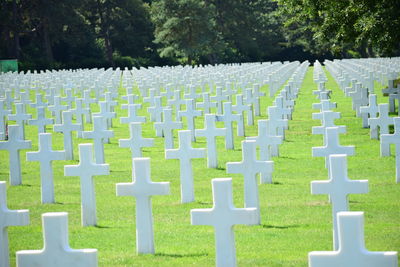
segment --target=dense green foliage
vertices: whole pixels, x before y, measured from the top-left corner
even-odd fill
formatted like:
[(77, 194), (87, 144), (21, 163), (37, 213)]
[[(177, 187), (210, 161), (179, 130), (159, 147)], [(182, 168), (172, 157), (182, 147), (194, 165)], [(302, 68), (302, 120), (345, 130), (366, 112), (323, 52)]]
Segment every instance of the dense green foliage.
[(68, 68), (91, 67), (124, 67), (175, 64), (207, 64), (256, 61), (297, 60), (360, 56), (386, 56), (399, 55), (400, 32), (399, 3), (394, 0), (373, 1), (369, 0), (353, 1), (278, 0), (78, 0), (1, 0), (0, 5), (0, 59), (14, 58), (20, 60), (20, 69)]
[(332, 1), (302, 0), (279, 0), (281, 15), (287, 17), (285, 24), (287, 29), (288, 37), (292, 44), (298, 44), (313, 52), (324, 51), (330, 52), (339, 57), (360, 56), (364, 57), (379, 56), (387, 56), (398, 54), (400, 50), (400, 34), (399, 30), (400, 24), (400, 2), (395, 0), (382, 0), (378, 1), (370, 0), (364, 0), (350, 1), (346, 0)]

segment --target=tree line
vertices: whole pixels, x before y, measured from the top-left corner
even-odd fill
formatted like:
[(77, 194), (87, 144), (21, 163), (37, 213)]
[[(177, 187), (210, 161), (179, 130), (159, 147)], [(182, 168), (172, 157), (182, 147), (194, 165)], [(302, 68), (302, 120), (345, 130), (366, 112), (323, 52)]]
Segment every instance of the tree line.
[(14, 58), (19, 60), (20, 69), (121, 67), (186, 64), (212, 64), (238, 62), (318, 59), (340, 57), (392, 56), (400, 54), (400, 18), (400, 5), (398, 0), (319, 1), (315, 0), (0, 0), (0, 59)]

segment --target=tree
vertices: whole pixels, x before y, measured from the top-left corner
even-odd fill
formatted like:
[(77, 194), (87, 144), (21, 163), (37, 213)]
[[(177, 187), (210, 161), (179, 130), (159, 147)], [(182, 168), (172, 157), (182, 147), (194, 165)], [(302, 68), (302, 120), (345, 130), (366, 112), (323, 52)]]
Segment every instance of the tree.
[[(349, 1), (345, 0), (335, 1), (295, 0), (278, 0), (282, 14), (288, 17), (286, 27), (289, 31), (289, 36), (298, 41), (303, 42), (306, 48), (311, 49), (315, 46), (318, 50), (327, 49), (336, 55), (344, 56), (348, 56), (348, 52), (352, 50), (357, 50), (361, 56), (369, 56), (378, 55), (387, 56), (392, 55), (399, 51), (400, 39), (400, 34), (398, 30), (400, 23), (399, 17), (400, 13), (400, 3), (395, 0), (383, 0), (379, 1), (369, 0), (363, 0)], [(306, 33), (310, 38), (304, 38)]]
[(161, 46), (159, 50), (161, 57), (171, 57), (186, 58), (186, 62), (191, 65), (194, 59), (198, 59), (201, 56), (210, 54), (211, 50), (212, 42), (215, 38), (215, 32), (213, 28), (213, 23), (211, 15), (213, 12), (205, 2), (200, 0), (159, 0), (152, 3), (151, 13), (153, 22), (155, 25), (155, 42)]

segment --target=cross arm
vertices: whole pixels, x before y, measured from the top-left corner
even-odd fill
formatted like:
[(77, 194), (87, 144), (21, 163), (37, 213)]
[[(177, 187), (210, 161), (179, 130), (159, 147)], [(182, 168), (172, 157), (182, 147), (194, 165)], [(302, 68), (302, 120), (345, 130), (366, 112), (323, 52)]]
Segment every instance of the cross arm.
[(399, 132), (398, 134), (394, 133), (396, 134), (381, 134), (380, 138), (382, 143), (395, 144), (400, 144), (400, 136)]
[(235, 224), (239, 224), (252, 225), (259, 224), (259, 214), (256, 207), (251, 207), (249, 208), (233, 208), (231, 217), (232, 215), (231, 222), (232, 220)]
[(17, 226), (28, 225), (30, 221), (29, 216), (29, 210), (7, 210), (5, 218), (5, 226)]
[(317, 194), (315, 195), (322, 194), (330, 194), (332, 181), (330, 180), (321, 180), (317, 181), (312, 181), (311, 184), (311, 194)]
[(226, 163), (226, 172), (229, 173), (242, 173), (243, 171), (243, 163), (241, 162), (230, 162)]
[(166, 149), (165, 152), (165, 159), (178, 159), (180, 158), (181, 150), (182, 149)]
[(209, 209), (193, 209), (190, 211), (191, 217), (191, 224), (194, 225), (212, 225), (212, 227), (214, 223), (214, 219), (213, 208)]

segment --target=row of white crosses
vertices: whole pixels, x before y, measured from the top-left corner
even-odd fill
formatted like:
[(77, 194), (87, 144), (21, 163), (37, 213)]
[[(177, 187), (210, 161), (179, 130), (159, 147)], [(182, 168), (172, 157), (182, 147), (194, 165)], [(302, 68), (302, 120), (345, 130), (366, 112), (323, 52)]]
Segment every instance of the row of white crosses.
[[(270, 175), (272, 171), (273, 162), (269, 160), (257, 160), (256, 151), (256, 145), (259, 145), (262, 157), (269, 157), (269, 151), (271, 144), (281, 142), (282, 137), (273, 135), (268, 130), (268, 123), (274, 119), (270, 117), (269, 120), (259, 120), (259, 137), (252, 137), (247, 140), (242, 141), (242, 162), (227, 162), (226, 167), (227, 173), (239, 173), (244, 175), (244, 184), (245, 208), (235, 208), (232, 199), (232, 178), (217, 178), (212, 180), (213, 200), (214, 204), (212, 209), (195, 209), (191, 210), (191, 223), (194, 225), (210, 225), (214, 227), (215, 231), (216, 255), (216, 266), (236, 266), (235, 246), (233, 228), (234, 224), (241, 224), (252, 225), (261, 223), (260, 212), (260, 208), (258, 195), (257, 174), (261, 174), (261, 182), (273, 182), (271, 181), (264, 181), (265, 177)], [(300, 73), (298, 78), (302, 79), (308, 66), (308, 61), (298, 69)], [(284, 112), (279, 113), (279, 120), (283, 120)], [(189, 142), (190, 134), (185, 132), (187, 142)], [(270, 138), (272, 136), (272, 141), (265, 141)], [(184, 155), (190, 154), (186, 150)], [(295, 92), (299, 88), (293, 88)], [(200, 150), (196, 153), (201, 154)], [(279, 102), (275, 100), (275, 104)], [(276, 142), (277, 138), (280, 141)]]
[[(37, 109), (38, 119), (32, 120), (30, 115), (24, 113), (24, 103), (16, 103), (16, 115), (6, 111), (9, 120), (15, 120), (18, 125), (8, 125), (8, 139), (0, 144), (0, 149), (9, 150), (10, 170), (10, 185), (22, 184), (19, 154), (19, 150), (31, 148), (31, 141), (25, 141), (23, 128), (26, 121), (39, 127), (39, 152), (27, 152), (27, 160), (40, 162), (41, 189), (42, 203), (55, 203), (52, 167), (51, 161), (72, 159), (72, 139), (71, 132), (82, 129), (82, 116), (91, 114), (82, 111), (82, 101), (76, 101), (76, 109), (71, 109), (71, 91), (67, 89), (66, 94), (67, 108), (61, 105), (60, 98), (56, 96), (49, 109), (54, 111), (58, 124), (54, 125), (54, 131), (64, 132), (64, 151), (53, 151), (51, 147), (51, 133), (45, 133), (45, 126), (53, 123), (53, 119), (45, 118), (44, 113), (47, 106), (42, 100), (41, 96), (37, 94), (36, 102), (31, 105)], [(48, 213), (43, 215), (43, 221), (44, 249), (40, 251), (17, 251), (17, 266), (69, 266), (73, 265), (82, 266), (97, 266), (97, 250), (93, 249), (75, 250), (71, 249), (68, 244), (67, 213)], [(108, 165), (93, 163), (92, 144), (83, 144), (78, 147), (81, 160), (79, 166), (65, 166), (65, 175), (75, 175), (81, 177), (82, 225), (96, 225), (95, 195), (92, 175), (108, 175)], [(12, 213), (6, 209), (5, 182), (2, 182), (1, 203), (3, 213), (11, 213), (0, 216), (7, 219), (2, 227), (1, 244), (1, 266), (9, 266), (7, 241), (6, 226), (28, 224), (27, 211), (20, 211)], [(100, 153), (99, 144), (102, 146), (103, 137), (98, 137), (103, 134), (104, 130), (99, 122), (101, 118), (94, 116), (94, 128), (92, 132), (80, 132), (80, 137), (93, 138), (95, 141), (96, 161), (104, 161), (104, 156)], [(77, 124), (72, 123), (72, 114), (76, 115)], [(5, 100), (1, 100), (1, 107), (4, 112)], [(6, 123), (2, 114), (2, 125)], [(106, 137), (113, 136), (106, 133)], [(2, 141), (6, 136), (2, 134)], [(83, 111), (91, 111), (87, 109)]]
[[(386, 71), (386, 79), (380, 79), (381, 83), (387, 83), (388, 88), (382, 90), (383, 93), (389, 94), (389, 104), (377, 104), (377, 95), (372, 93), (371, 92), (370, 88), (364, 88), (361, 83), (354, 78), (351, 81), (352, 87), (345, 87), (344, 90), (347, 96), (351, 96), (353, 101), (353, 107), (356, 112), (356, 115), (362, 117), (362, 127), (370, 129), (370, 135), (371, 139), (380, 139), (380, 153), (382, 157), (386, 156), (390, 156), (390, 144), (396, 144), (395, 160), (396, 174), (396, 183), (400, 183), (400, 161), (397, 150), (397, 143), (400, 142), (399, 135), (396, 130), (399, 126), (395, 127), (395, 134), (390, 134), (389, 130), (391, 125), (394, 125), (396, 118), (389, 115), (389, 112), (394, 112), (394, 100), (400, 96), (399, 91), (399, 87), (394, 87), (394, 82), (399, 72), (399, 68)], [(349, 76), (352, 74), (359, 78), (361, 76), (353, 74), (344, 63), (334, 63), (327, 61), (329, 68), (328, 68), (332, 75), (338, 79), (338, 70), (351, 72)], [(354, 61), (353, 59), (352, 64), (361, 65)], [(371, 88), (374, 87), (369, 83)]]
[[(151, 236), (152, 234), (152, 227), (150, 227), (151, 224), (151, 209), (149, 214), (148, 212), (149, 210), (149, 199), (149, 195), (152, 195), (151, 190), (129, 189), (129, 191), (123, 191), (121, 188), (119, 194), (117, 188), (117, 194), (122, 195), (133, 195), (138, 199), (138, 198), (139, 197), (134, 194), (138, 194), (145, 195), (144, 199), (148, 198), (146, 199), (148, 200), (138, 201), (145, 204), (140, 204), (141, 207), (145, 207), (146, 208), (141, 208), (137, 207), (138, 210), (144, 210), (150, 215), (143, 216), (143, 219), (144, 218), (142, 222), (137, 222), (137, 225), (144, 225), (146, 226), (139, 227), (138, 230), (138, 236), (137, 240), (141, 243), (139, 244), (138, 242), (138, 253), (150, 253), (154, 252), (153, 240)], [(253, 206), (252, 208), (248, 208), (244, 213), (244, 214), (248, 214), (250, 218), (247, 220), (241, 222), (243, 222), (249, 224), (255, 223), (255, 222), (259, 221), (259, 216), (257, 213), (256, 208), (255, 210)], [(87, 173), (80, 178), (86, 180), (85, 182), (81, 181), (83, 187), (84, 183), (86, 186), (91, 184), (87, 181), (93, 177), (91, 176), (96, 174), (95, 170), (94, 172), (88, 171), (88, 173)], [(225, 248), (226, 248), (226, 251), (232, 252), (232, 249), (234, 253), (234, 245), (233, 241), (228, 243), (223, 243), (224, 246), (218, 246), (221, 250)], [(132, 187), (136, 180), (140, 177), (146, 177), (147, 181), (151, 181), (148, 179), (149, 175), (149, 169), (148, 171), (144, 172), (148, 174), (140, 174), (133, 176), (133, 181), (132, 185), (128, 187), (128, 188)], [(221, 241), (221, 236), (224, 237), (225, 235), (223, 230), (222, 229), (222, 235), (220, 230), (218, 234), (216, 230), (216, 240), (217, 244), (222, 242)], [(227, 262), (232, 262), (234, 259), (234, 254), (230, 253), (228, 257), (226, 257)], [(224, 182), (220, 184), (226, 184), (223, 186), (219, 186), (226, 189), (220, 189), (225, 192), (227, 187), (229, 187), (229, 181), (224, 181)], [(218, 253), (217, 258), (217, 262), (222, 259), (223, 262), (225, 257)], [(254, 147), (253, 141), (248, 141), (244, 142), (243, 143), (243, 147), (245, 143), (247, 143), (249, 147), (253, 146)], [(247, 161), (245, 158), (245, 152), (243, 155), (243, 160), (242, 165), (244, 165)], [(182, 136), (186, 135), (186, 140), (188, 140), (190, 136), (187, 132), (184, 135), (185, 131), (182, 135)], [(82, 166), (85, 165), (88, 170), (90, 170), (89, 166), (93, 165), (93, 163), (89, 163), (88, 165), (83, 164)], [(87, 198), (89, 199), (88, 203), (93, 203), (93, 197), (92, 197)], [(255, 170), (251, 169), (248, 173), (250, 177), (251, 176), (251, 172)], [(153, 189), (156, 190), (153, 194), (157, 194), (159, 193), (158, 189)], [(84, 203), (82, 203), (82, 213), (84, 212)], [(229, 203), (229, 198), (227, 202), (229, 207), (233, 206), (229, 204), (231, 201)], [(222, 205), (217, 205), (215, 201), (215, 208)], [(166, 193), (166, 190), (162, 188), (162, 192)], [(216, 194), (215, 192), (214, 197), (214, 199), (217, 199)], [(80, 166), (82, 163), (82, 158), (80, 155), (81, 161)], [(68, 171), (67, 170), (69, 166), (66, 166), (66, 172)], [(95, 214), (94, 212), (94, 216), (90, 216), (95, 219)], [(137, 215), (137, 219), (138, 221), (138, 217), (142, 217), (142, 216)], [(89, 156), (84, 158), (94, 158)], [(251, 149), (249, 150), (255, 151), (255, 149)], [(255, 158), (255, 152), (253, 158), (254, 160)], [(136, 169), (134, 166), (133, 170), (135, 171)], [(82, 219), (86, 216), (82, 215)], [(235, 214), (233, 218), (237, 218)], [(242, 151), (245, 151), (244, 147)], [(95, 194), (89, 194), (92, 196)], [(223, 241), (226, 238), (222, 238)], [(95, 206), (94, 209), (91, 209), (95, 211)], [(253, 174), (253, 175), (255, 179), (255, 175)], [(232, 231), (230, 235), (232, 236)], [(135, 163), (135, 159), (134, 164), (136, 167)], [(214, 186), (214, 182), (213, 181), (213, 186)], [(216, 189), (218, 187), (216, 186), (215, 186)], [(123, 193), (123, 192), (127, 192), (128, 193)], [(149, 221), (149, 217), (150, 219), (150, 224)], [(279, 103), (279, 101), (275, 102)], [(284, 116), (283, 114), (282, 112), (282, 116)], [(190, 143), (188, 142), (186, 141), (186, 143)], [(180, 147), (181, 149), (181, 145), (180, 143)], [(253, 161), (249, 161), (247, 162), (251, 162)], [(82, 168), (84, 167), (80, 167), (78, 168)], [(143, 167), (139, 168), (143, 169)], [(88, 206), (92, 206), (94, 205), (90, 205)], [(229, 224), (227, 227), (229, 228)], [(201, 224), (201, 222), (198, 223)], [(184, 139), (183, 137), (182, 140)], [(250, 154), (252, 153), (247, 153)], [(240, 224), (240, 219), (239, 222)], [(214, 187), (213, 188), (214, 191)]]
[[(94, 139), (96, 157), (93, 157), (92, 144), (83, 144), (79, 145), (80, 164), (76, 166), (65, 166), (65, 176), (80, 176), (81, 181), (82, 221), (82, 226), (96, 225), (96, 213), (95, 194), (93, 180), (93, 175), (108, 175), (108, 165), (104, 164), (104, 157), (102, 146), (103, 142), (113, 135), (105, 129), (102, 117), (93, 116), (94, 123), (93, 131), (80, 133), (82, 137)], [(95, 250), (79, 251), (74, 251), (69, 248), (67, 240), (66, 214), (43, 214), (45, 247), (44, 251), (22, 251), (17, 253), (17, 266), (25, 266), (30, 262), (43, 266), (54, 264), (61, 266), (70, 266), (73, 261), (81, 261), (83, 266), (97, 266), (97, 255)], [(64, 151), (52, 151), (51, 146), (51, 133), (39, 133), (39, 152), (30, 152), (26, 155), (28, 160), (40, 162), (42, 185), (42, 203), (51, 203), (55, 201), (51, 161), (58, 160), (72, 159), (71, 130), (80, 130), (80, 124), (72, 124), (72, 111), (63, 111), (59, 120), (60, 124), (54, 126), (54, 130), (64, 132)], [(150, 189), (149, 196), (139, 197), (146, 194), (146, 187), (134, 191), (139, 193), (137, 197), (137, 213), (138, 253), (154, 253), (153, 236), (151, 222), (151, 209), (149, 198), (152, 194)], [(15, 156), (10, 155), (10, 166), (19, 165), (19, 149), (30, 147), (30, 141), (24, 141), (19, 125), (9, 126), (10, 131), (9, 140), (1, 143), (5, 149), (9, 149), (11, 154), (18, 154)], [(131, 122), (131, 132), (136, 120), (133, 104), (128, 106), (129, 113), (128, 118), (121, 118), (121, 122)], [(100, 115), (108, 119), (113, 117), (112, 115), (108, 118), (105, 103), (100, 102)], [(118, 195), (134, 194), (134, 192), (124, 190), (122, 184), (117, 192)], [(54, 111), (59, 115), (64, 108), (58, 109), (59, 100), (56, 96), (56, 105)], [(16, 184), (21, 184), (20, 167), (12, 168), (19, 171)], [(45, 249), (55, 245), (59, 250)], [(87, 114), (82, 112), (77, 114), (77, 118)], [(58, 242), (59, 235), (61, 235), (61, 244), (57, 246)], [(145, 167), (137, 166), (139, 171)], [(150, 175), (142, 177), (148, 180)], [(134, 152), (134, 147), (131, 154), (141, 152)], [(75, 109), (79, 109), (81, 102)], [(86, 260), (82, 258), (86, 254)], [(15, 158), (16, 164), (12, 163)], [(182, 188), (186, 187), (183, 182)], [(51, 253), (51, 258), (47, 255)], [(134, 175), (138, 177), (142, 175)]]
[[(89, 267), (97, 267), (97, 249), (80, 249), (78, 250), (70, 248), (68, 240), (68, 224), (67, 213), (61, 213), (46, 213), (42, 215), (43, 229), (43, 234), (44, 246), (42, 250), (37, 250), (17, 251), (16, 260), (17, 267), (40, 266), (55, 266), (66, 267), (70, 266)], [(9, 267), (9, 253), (7, 227), (12, 226), (21, 226), (29, 224), (29, 210), (9, 210), (7, 207), (6, 182), (0, 180), (0, 267)]]
[(320, 99), (320, 103), (313, 104), (313, 108), (320, 110), (320, 113), (313, 113), (313, 119), (320, 119), (322, 122), (322, 126), (315, 126), (312, 130), (313, 134), (323, 134), (324, 147), (312, 147), (312, 157), (325, 157), (329, 180), (317, 181), (311, 181), (311, 194), (328, 194), (332, 207), (333, 233), (333, 247), (334, 251), (315, 251), (309, 253), (309, 267), (336, 266), (389, 266), (393, 267), (397, 266), (397, 252), (371, 252), (366, 249), (364, 244), (363, 221), (364, 216), (363, 212), (349, 212), (349, 208), (347, 196), (353, 194), (368, 193), (368, 180), (350, 180), (347, 175), (347, 156), (354, 155), (355, 151), (354, 146), (341, 146), (339, 142), (339, 134), (346, 131), (345, 126), (338, 126), (334, 125), (334, 119), (340, 118), (340, 113), (330, 110), (336, 107), (336, 103), (332, 103), (329, 99)]
[[(40, 251), (21, 251), (17, 252), (17, 266), (31, 266), (32, 264), (38, 266), (69, 266), (78, 264), (78, 266), (97, 266), (97, 250), (93, 249), (75, 250), (71, 249), (68, 244), (68, 238), (67, 213), (48, 213), (43, 215), (44, 243), (45, 241), (44, 249)], [(65, 176), (79, 176), (81, 183), (81, 198), (82, 226), (97, 225), (96, 212), (95, 192), (93, 180), (93, 176), (100, 175), (109, 175), (109, 169), (108, 164), (98, 164), (94, 162), (94, 158), (92, 150), (92, 144), (79, 144), (79, 150), (80, 164), (73, 166), (69, 165), (65, 166)], [(42, 203), (54, 203), (54, 189), (51, 162), (54, 160), (60, 160), (65, 159), (65, 155), (64, 151), (53, 151), (51, 148), (51, 133), (43, 133), (39, 135), (39, 144), (40, 148), (38, 152), (29, 152), (27, 155), (28, 160), (39, 161), (42, 183)], [(1, 250), (3, 255), (7, 254), (1, 266), (8, 266), (8, 254), (7, 237), (5, 227), (11, 225), (15, 225), (28, 224), (26, 211), (20, 211), (22, 219), (13, 215), (9, 222), (6, 216), (5, 224), (2, 227), (3, 231), (0, 240), (2, 244)], [(1, 187), (0, 198), (3, 212), (7, 212), (5, 198), (5, 182), (0, 182)], [(17, 126), (10, 126), (12, 130), (14, 128), (18, 135)]]

